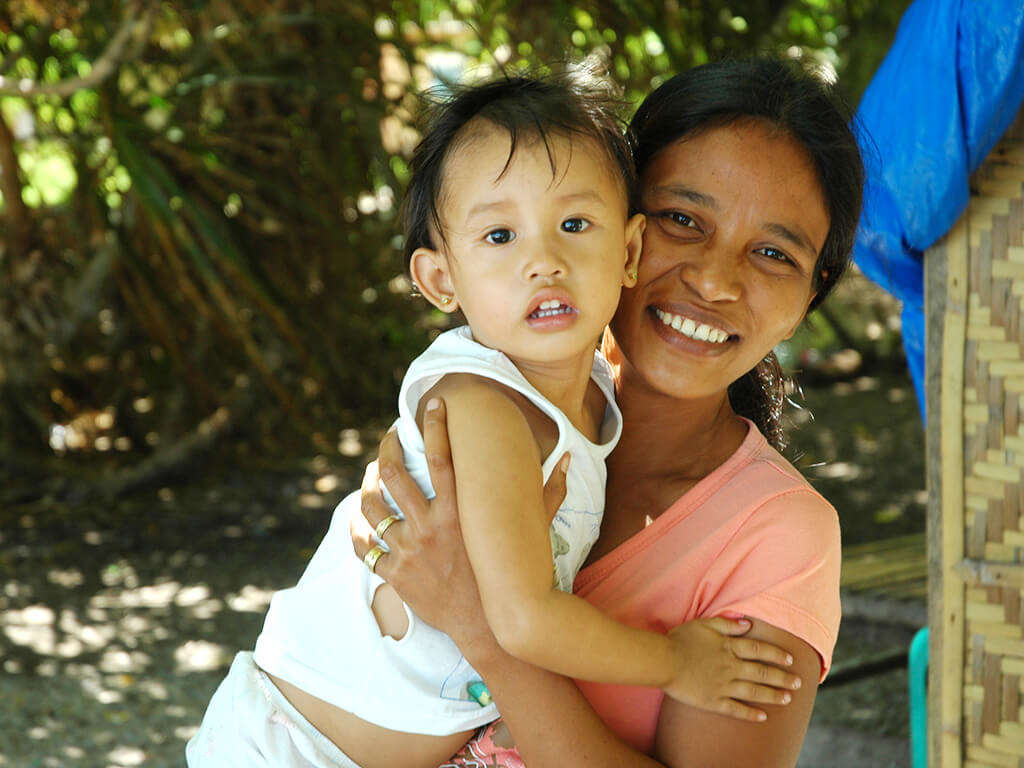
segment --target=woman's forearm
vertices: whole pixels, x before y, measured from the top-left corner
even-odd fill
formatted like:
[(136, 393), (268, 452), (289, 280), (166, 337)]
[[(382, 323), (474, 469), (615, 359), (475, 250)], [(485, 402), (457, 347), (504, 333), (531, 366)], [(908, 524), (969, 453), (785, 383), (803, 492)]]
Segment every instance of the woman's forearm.
[(463, 649), (468, 661), (480, 672), (498, 706), (525, 763), (534, 767), (557, 766), (592, 768), (629, 766), (648, 768), (664, 765), (628, 746), (612, 732), (596, 714), (572, 680), (526, 663), (503, 651), (494, 639), (480, 638)]

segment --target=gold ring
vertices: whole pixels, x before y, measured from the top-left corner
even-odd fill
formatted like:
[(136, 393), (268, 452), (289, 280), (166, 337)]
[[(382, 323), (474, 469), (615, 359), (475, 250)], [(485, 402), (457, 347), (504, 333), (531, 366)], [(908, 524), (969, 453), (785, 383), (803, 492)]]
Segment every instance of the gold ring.
[(378, 539), (383, 539), (384, 534), (392, 524), (403, 519), (398, 516), (399, 515), (391, 514), (378, 523), (375, 529), (375, 534)]
[(379, 546), (375, 545), (366, 554), (363, 559), (363, 561), (372, 574), (373, 573), (378, 560), (382, 555), (386, 553), (386, 550)]

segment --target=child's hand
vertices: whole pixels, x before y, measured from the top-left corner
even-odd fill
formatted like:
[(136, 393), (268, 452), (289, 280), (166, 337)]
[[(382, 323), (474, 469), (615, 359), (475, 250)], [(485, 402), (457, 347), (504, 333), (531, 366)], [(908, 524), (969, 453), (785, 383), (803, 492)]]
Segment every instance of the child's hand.
[(792, 700), (789, 691), (800, 688), (801, 682), (799, 677), (780, 668), (792, 664), (792, 658), (785, 650), (765, 642), (736, 636), (747, 632), (752, 624), (746, 619), (735, 620), (718, 617), (686, 622), (668, 633), (673, 645), (676, 672), (673, 679), (664, 689), (668, 695), (688, 705), (743, 720), (762, 721), (767, 717), (765, 712), (749, 704), (786, 705)]

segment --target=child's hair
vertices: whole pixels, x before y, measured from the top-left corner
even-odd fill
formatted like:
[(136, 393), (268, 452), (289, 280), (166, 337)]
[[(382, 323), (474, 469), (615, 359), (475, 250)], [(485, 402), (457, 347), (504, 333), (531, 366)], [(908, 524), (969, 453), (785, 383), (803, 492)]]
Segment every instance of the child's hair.
[[(629, 209), (633, 210), (636, 175), (631, 149), (624, 135), (624, 122), (620, 115), (624, 104), (616, 95), (610, 83), (583, 66), (544, 76), (508, 76), (482, 84), (454, 87), (443, 100), (435, 101), (425, 112), (426, 129), (411, 161), (412, 176), (403, 202), (401, 217), (405, 238), (404, 254), (407, 266), (414, 250), (424, 247), (437, 249), (445, 241), (438, 205), (446, 159), (458, 142), (464, 127), (476, 118), (483, 119), (508, 132), (511, 144), (504, 171), (511, 165), (520, 137), (537, 138), (544, 142), (554, 175), (557, 171), (548, 138), (553, 135), (569, 138), (580, 136), (594, 139), (605, 152), (610, 167), (621, 173)], [(435, 232), (441, 243), (433, 241)]]

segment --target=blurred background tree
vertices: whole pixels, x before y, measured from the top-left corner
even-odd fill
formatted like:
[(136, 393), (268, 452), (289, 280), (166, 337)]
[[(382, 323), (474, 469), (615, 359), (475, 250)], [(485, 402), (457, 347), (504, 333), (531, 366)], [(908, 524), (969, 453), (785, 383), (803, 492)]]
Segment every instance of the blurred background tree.
[[(633, 103), (672, 74), (716, 57), (768, 51), (806, 60), (840, 82), (854, 101), (887, 49), (907, 0), (693, 0), (564, 2), (464, 0), (338, 2), (290, 0), (155, 2), (144, 0), (8, 0), (0, 16), (0, 463), (55, 471), (136, 466), (109, 488), (117, 492), (162, 471), (230, 431), (239, 451), (280, 456), (359, 451), (356, 428), (390, 417), (403, 368), (447, 321), (421, 300), (410, 300), (395, 220), (416, 133), (417, 90), (474, 74), (592, 55), (601, 56)], [(848, 347), (850, 333), (834, 315), (811, 328), (828, 344)], [(885, 355), (900, 353), (885, 323), (870, 338)]]

